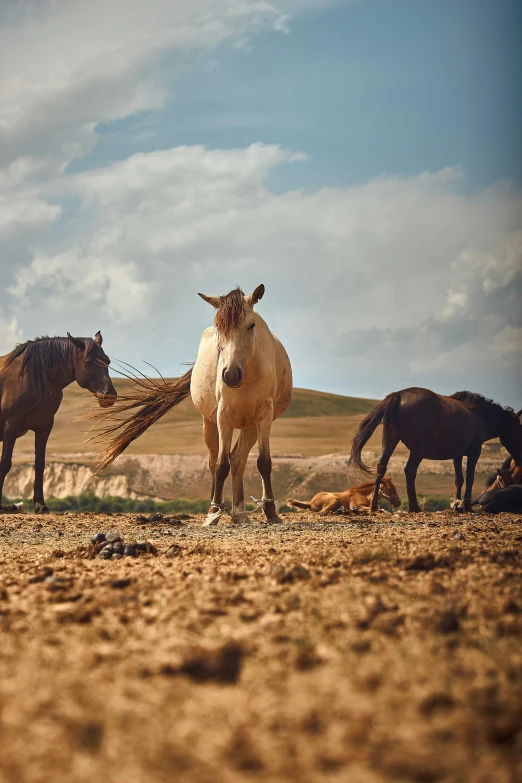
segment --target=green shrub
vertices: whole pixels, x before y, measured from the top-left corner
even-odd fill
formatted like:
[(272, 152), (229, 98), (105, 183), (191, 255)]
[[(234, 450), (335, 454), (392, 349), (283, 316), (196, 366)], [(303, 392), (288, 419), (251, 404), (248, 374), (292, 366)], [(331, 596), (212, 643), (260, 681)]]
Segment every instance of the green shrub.
[[(79, 512), (126, 513), (148, 513), (159, 512), (164, 514), (181, 513), (204, 513), (208, 510), (209, 502), (205, 500), (194, 500), (180, 499), (157, 502), (151, 499), (137, 499), (114, 496), (100, 498), (92, 493), (83, 493), (78, 496), (68, 496), (64, 498), (58, 498), (50, 497), (46, 499), (46, 504), (51, 512)], [(19, 502), (22, 498), (10, 499), (3, 497), (1, 501), (3, 505), (15, 502)], [(32, 499), (24, 499), (26, 511), (32, 509)]]

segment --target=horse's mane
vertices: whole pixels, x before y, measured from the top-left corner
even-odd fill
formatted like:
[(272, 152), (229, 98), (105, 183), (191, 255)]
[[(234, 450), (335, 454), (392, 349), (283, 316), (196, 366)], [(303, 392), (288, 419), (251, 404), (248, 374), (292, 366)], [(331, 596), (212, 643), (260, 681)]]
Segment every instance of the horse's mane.
[(510, 421), (514, 424), (518, 421), (517, 413), (510, 407), (504, 407), (480, 394), (467, 391), (460, 391), (450, 395), (450, 398), (457, 400), (471, 410), (479, 412), (486, 416), (505, 422)]
[[(50, 392), (50, 373), (53, 368), (60, 366), (67, 371), (73, 371), (75, 364), (75, 349), (73, 343), (67, 338), (42, 336), (18, 345), (7, 356), (5, 360), (5, 366), (10, 365), (17, 357), (22, 357), (19, 375), (28, 374), (38, 399), (46, 397)], [(90, 338), (82, 338), (86, 344), (87, 350), (94, 341)]]
[(227, 294), (220, 297), (220, 303), (216, 313), (214, 322), (218, 332), (225, 337), (229, 335), (233, 329), (239, 325), (245, 308), (244, 292), (238, 287)]

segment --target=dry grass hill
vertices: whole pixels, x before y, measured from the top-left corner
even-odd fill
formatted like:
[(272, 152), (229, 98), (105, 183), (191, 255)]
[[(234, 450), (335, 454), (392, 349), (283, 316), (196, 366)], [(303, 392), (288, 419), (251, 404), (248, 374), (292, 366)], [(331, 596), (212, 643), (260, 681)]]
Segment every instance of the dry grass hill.
[[(336, 452), (348, 452), (353, 433), (361, 419), (374, 405), (375, 401), (295, 388), (292, 403), (281, 419), (274, 424), (272, 443), (274, 454), (301, 454), (305, 456), (315, 456)], [(189, 398), (157, 423), (128, 449), (128, 454), (206, 454), (206, 449), (201, 433), (201, 418)], [(67, 388), (48, 446), (49, 455), (70, 454), (87, 454), (93, 451), (93, 446), (86, 441), (91, 421), (78, 419), (98, 410), (98, 405), (91, 395), (74, 384)], [(32, 437), (30, 433), (18, 442), (17, 453), (32, 451)], [(129, 388), (131, 381), (116, 378), (115, 385), (120, 392)]]

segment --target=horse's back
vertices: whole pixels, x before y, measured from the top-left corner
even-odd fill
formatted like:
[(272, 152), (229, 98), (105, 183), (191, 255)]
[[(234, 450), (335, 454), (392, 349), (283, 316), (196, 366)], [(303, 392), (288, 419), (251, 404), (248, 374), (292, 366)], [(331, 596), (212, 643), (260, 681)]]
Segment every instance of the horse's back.
[(446, 459), (455, 457), (460, 452), (465, 453), (468, 446), (480, 437), (480, 423), (475, 415), (462, 403), (452, 398), (421, 387), (411, 387), (400, 392), (400, 404), (397, 411), (398, 436), (409, 449), (422, 445), (425, 457), (429, 459)]

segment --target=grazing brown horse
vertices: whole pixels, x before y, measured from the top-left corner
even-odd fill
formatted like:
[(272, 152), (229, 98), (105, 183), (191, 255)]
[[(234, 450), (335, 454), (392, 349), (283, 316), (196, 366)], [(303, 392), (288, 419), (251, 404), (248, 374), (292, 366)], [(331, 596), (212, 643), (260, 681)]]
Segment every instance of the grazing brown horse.
[(410, 513), (420, 511), (415, 490), (415, 480), (419, 464), (424, 459), (440, 460), (453, 459), (455, 474), (456, 496), (460, 502), (463, 483), (462, 459), (467, 456), (466, 485), (462, 510), (471, 511), (471, 495), (476, 465), (484, 442), (497, 436), (518, 465), (522, 465), (522, 427), (519, 417), (512, 409), (503, 407), (479, 394), (466, 391), (457, 392), (450, 396), (443, 396), (426, 389), (414, 387), (390, 394), (369, 413), (361, 423), (352, 441), (351, 464), (369, 476), (372, 471), (363, 463), (361, 455), (362, 449), (379, 424), (383, 422), (382, 452), (377, 467), (376, 492), (372, 501), (371, 511), (377, 510), (378, 495), (377, 491), (385, 473), (388, 462), (400, 440), (411, 451), (405, 470)]
[[(375, 489), (375, 481), (370, 481), (337, 493), (331, 492), (321, 492), (317, 494), (308, 502), (291, 499), (286, 500), (287, 504), (298, 508), (309, 509), (322, 515), (328, 514), (342, 508), (348, 511), (355, 510), (369, 510)], [(378, 493), (378, 499), (385, 498), (396, 508), (400, 507), (401, 502), (390, 474), (382, 478)]]
[(116, 393), (108, 373), (109, 360), (102, 348), (102, 336), (99, 331), (94, 338), (54, 337), (42, 337), (19, 345), (10, 353), (0, 358), (0, 438), (3, 442), (0, 464), (0, 498), (5, 478), (11, 468), (13, 451), (16, 439), (31, 429), (35, 434), (35, 478), (33, 500), (36, 514), (46, 512), (43, 490), (43, 478), (45, 463), (46, 444), (54, 423), (54, 417), (63, 399), (63, 389), (74, 381), (97, 396), (100, 406), (105, 407), (114, 404)]

